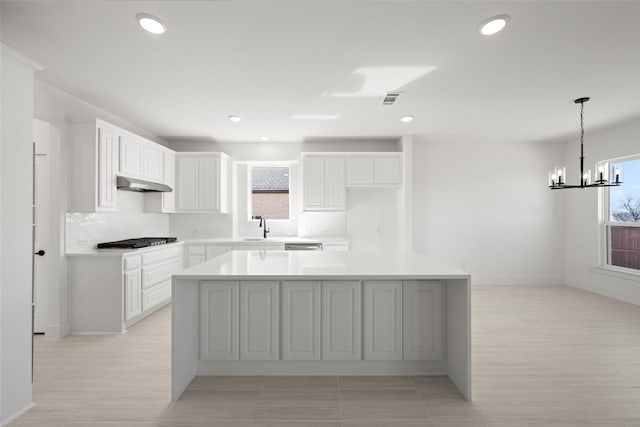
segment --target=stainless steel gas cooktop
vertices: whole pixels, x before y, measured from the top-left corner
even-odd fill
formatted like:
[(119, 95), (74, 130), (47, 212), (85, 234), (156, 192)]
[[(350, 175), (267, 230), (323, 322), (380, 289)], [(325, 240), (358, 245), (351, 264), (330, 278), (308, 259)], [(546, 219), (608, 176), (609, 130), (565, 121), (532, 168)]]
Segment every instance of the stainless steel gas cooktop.
[(171, 243), (178, 241), (176, 237), (143, 237), (139, 238), (129, 239), (111, 242), (99, 243), (97, 246), (98, 249), (116, 248), (119, 249), (133, 249), (166, 244)]

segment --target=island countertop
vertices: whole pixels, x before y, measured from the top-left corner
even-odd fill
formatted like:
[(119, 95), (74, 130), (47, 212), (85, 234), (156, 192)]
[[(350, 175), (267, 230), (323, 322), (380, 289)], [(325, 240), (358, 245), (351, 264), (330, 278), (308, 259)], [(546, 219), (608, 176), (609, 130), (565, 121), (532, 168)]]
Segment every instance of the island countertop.
[(307, 251), (231, 251), (205, 262), (179, 272), (174, 275), (174, 279), (186, 279), (205, 280), (218, 277), (241, 279), (265, 279), (277, 277), (293, 280), (316, 279), (347, 279), (357, 277), (363, 279), (387, 279), (401, 277), (407, 279), (434, 279), (451, 278), (469, 279), (470, 275), (463, 271), (446, 265), (419, 254), (407, 252), (356, 251), (342, 252)]

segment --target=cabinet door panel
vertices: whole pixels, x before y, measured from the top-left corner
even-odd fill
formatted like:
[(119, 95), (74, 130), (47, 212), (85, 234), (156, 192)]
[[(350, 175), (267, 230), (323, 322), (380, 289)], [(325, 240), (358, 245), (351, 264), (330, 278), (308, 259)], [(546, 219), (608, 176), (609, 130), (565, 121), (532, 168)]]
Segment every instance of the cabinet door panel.
[(195, 255), (188, 255), (188, 267), (192, 266), (197, 265), (206, 261), (205, 256), (204, 254), (199, 254)]
[(324, 207), (325, 188), (324, 175), (324, 159), (321, 157), (305, 157), (303, 160), (303, 202), (305, 210), (322, 210)]
[(364, 296), (365, 300), (364, 307), (364, 326), (365, 360), (402, 360), (402, 324), (403, 320), (402, 311), (402, 281), (373, 281), (364, 283)]
[(157, 182), (164, 182), (163, 169), (163, 152), (159, 150), (154, 149), (150, 147), (143, 147), (144, 172), (145, 178)]
[(320, 282), (308, 281), (291, 281), (282, 283), (282, 320), (283, 360), (320, 360), (320, 347), (321, 341), (320, 332), (321, 286)]
[(375, 184), (401, 184), (401, 158), (398, 156), (390, 156), (388, 157), (383, 156), (375, 158)]
[(372, 184), (374, 181), (374, 165), (373, 158), (369, 156), (367, 157), (363, 157), (351, 156), (348, 161), (348, 184)]
[(97, 207), (101, 210), (115, 210), (117, 206), (116, 176), (118, 160), (118, 143), (117, 136), (113, 133), (104, 129), (99, 129), (98, 152), (98, 194)]
[(142, 308), (141, 293), (142, 289), (141, 274), (141, 270), (136, 270), (125, 273), (125, 320), (129, 320), (134, 317), (142, 313)]
[(231, 251), (231, 246), (227, 246), (209, 245), (210, 246), (206, 246), (206, 260), (209, 260), (228, 252)]
[(180, 157), (177, 161), (177, 170), (178, 174), (177, 179), (177, 209), (190, 210), (198, 209), (198, 157)]
[(121, 173), (142, 177), (144, 174), (143, 145), (136, 141), (129, 139), (126, 137), (120, 137), (120, 144), (119, 169)]
[(176, 204), (176, 191), (177, 191), (175, 183), (176, 180), (175, 175), (175, 162), (176, 160), (174, 155), (169, 153), (164, 153), (163, 158), (163, 183), (171, 187), (174, 191), (170, 192), (166, 192), (162, 193), (162, 212), (169, 213), (175, 212)]
[(331, 281), (322, 283), (322, 360), (361, 360), (361, 283), (356, 281)]
[(342, 210), (346, 209), (346, 196), (345, 173), (345, 162), (344, 158), (333, 158), (327, 157), (325, 160), (325, 208), (329, 210)]
[(199, 161), (199, 210), (218, 211), (220, 207), (220, 197), (218, 188), (219, 172), (219, 158), (200, 158)]
[(163, 282), (159, 283), (148, 289), (143, 289), (142, 296), (143, 294), (142, 302), (143, 310), (146, 311), (158, 305), (168, 301), (171, 297), (171, 281), (170, 279)]
[(404, 360), (442, 360), (442, 291), (440, 282), (432, 281), (407, 281), (403, 282), (404, 305)]
[(272, 282), (252, 281), (252, 282), (240, 282), (240, 360), (278, 360), (279, 356), (278, 348), (279, 344), (279, 282)]
[(201, 319), (201, 358), (205, 360), (238, 360), (239, 356), (238, 346), (239, 338), (239, 282), (224, 282), (201, 282), (201, 309), (200, 313)]

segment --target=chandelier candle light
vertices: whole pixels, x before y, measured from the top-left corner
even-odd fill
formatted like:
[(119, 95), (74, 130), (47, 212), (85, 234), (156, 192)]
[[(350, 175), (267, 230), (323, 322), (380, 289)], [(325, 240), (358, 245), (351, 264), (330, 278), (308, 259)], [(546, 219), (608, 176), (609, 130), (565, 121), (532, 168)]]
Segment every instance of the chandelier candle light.
[(591, 170), (584, 172), (584, 149), (583, 145), (584, 135), (583, 112), (585, 102), (589, 101), (590, 97), (582, 97), (573, 101), (580, 105), (580, 185), (566, 185), (566, 169), (564, 166), (558, 167), (548, 173), (549, 188), (553, 190), (560, 189), (575, 188), (609, 187), (622, 185), (620, 178), (621, 171), (617, 167), (613, 172), (614, 177), (613, 181), (609, 182), (610, 170), (602, 165), (596, 165), (597, 172), (594, 177), (594, 182), (592, 182)]

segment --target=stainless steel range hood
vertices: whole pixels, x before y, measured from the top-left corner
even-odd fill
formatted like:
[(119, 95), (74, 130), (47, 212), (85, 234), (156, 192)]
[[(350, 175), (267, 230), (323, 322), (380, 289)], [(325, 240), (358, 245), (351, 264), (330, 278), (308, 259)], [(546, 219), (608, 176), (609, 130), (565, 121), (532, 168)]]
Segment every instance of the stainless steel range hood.
[(147, 181), (140, 179), (121, 176), (117, 176), (117, 189), (122, 190), (140, 192), (173, 192), (172, 188), (164, 184)]

